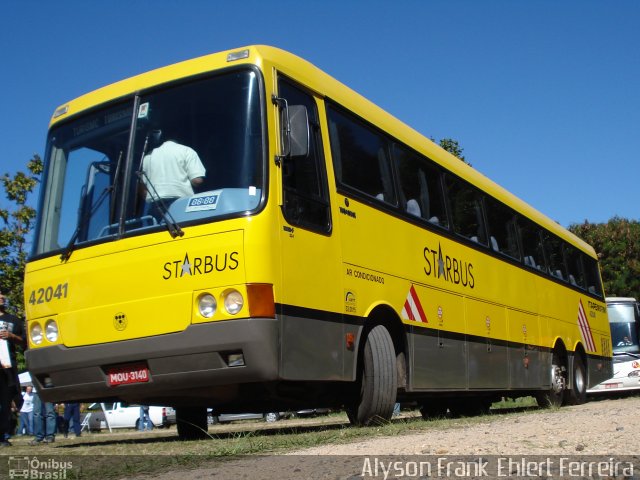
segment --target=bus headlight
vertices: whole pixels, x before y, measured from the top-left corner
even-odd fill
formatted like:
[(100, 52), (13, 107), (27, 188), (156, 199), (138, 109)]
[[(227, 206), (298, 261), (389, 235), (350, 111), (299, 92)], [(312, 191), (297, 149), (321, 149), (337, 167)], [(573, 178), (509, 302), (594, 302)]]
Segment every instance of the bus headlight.
[(202, 295), (201, 295), (198, 301), (198, 306), (201, 317), (202, 316), (205, 318), (210, 318), (214, 315), (217, 308), (217, 303), (213, 295), (207, 293)]
[(36, 345), (40, 345), (42, 343), (43, 337), (42, 332), (42, 328), (39, 323), (36, 323), (31, 326), (30, 333), (30, 335), (32, 343)]
[(45, 325), (45, 335), (48, 341), (52, 342), (53, 343), (57, 341), (58, 339), (58, 328), (57, 323), (53, 320), (49, 320)]
[(224, 298), (224, 303), (226, 311), (231, 315), (235, 315), (240, 312), (244, 304), (244, 300), (242, 294), (236, 290), (231, 290), (226, 292)]

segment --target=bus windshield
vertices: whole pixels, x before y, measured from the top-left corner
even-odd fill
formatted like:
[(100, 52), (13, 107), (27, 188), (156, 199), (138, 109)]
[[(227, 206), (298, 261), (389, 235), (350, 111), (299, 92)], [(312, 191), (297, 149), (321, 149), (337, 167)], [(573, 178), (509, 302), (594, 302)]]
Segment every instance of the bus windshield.
[(245, 69), (155, 90), (80, 116), (53, 128), (48, 137), (44, 185), (33, 253), (39, 255), (116, 238), (127, 234), (161, 230), (168, 224), (183, 226), (251, 212), (258, 208), (264, 191), (265, 169), (259, 76), (254, 70)]
[(640, 347), (638, 343), (638, 336), (637, 325), (635, 317), (635, 305), (632, 303), (627, 303), (623, 304), (607, 304), (607, 310), (611, 327), (612, 343), (615, 352), (640, 352)]

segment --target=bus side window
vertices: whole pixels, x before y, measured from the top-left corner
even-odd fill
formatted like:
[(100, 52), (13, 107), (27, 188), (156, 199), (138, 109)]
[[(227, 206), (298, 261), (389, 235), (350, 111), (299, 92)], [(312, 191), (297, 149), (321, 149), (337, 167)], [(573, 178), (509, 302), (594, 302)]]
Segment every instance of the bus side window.
[(309, 152), (307, 157), (291, 157), (283, 160), (283, 214), (289, 223), (318, 232), (328, 232), (331, 228), (331, 223), (324, 155), (320, 138), (318, 115), (315, 101), (312, 96), (288, 81), (280, 78), (279, 83), (279, 95), (287, 100), (289, 105), (302, 105), (306, 107), (310, 125)]
[(561, 280), (567, 281), (566, 269), (563, 256), (562, 247), (562, 241), (556, 236), (547, 232), (545, 233), (544, 244), (545, 254), (547, 261), (550, 275)]
[(602, 286), (601, 282), (598, 268), (598, 264), (596, 260), (586, 255), (582, 254), (584, 268), (585, 272), (585, 276), (586, 284), (588, 292), (597, 296), (602, 297), (603, 295)]
[(418, 216), (437, 226), (447, 228), (448, 224), (444, 204), (444, 197), (442, 189), (440, 170), (429, 160), (406, 148), (395, 144), (393, 150), (393, 156), (396, 164), (401, 190), (401, 206), (409, 215)]
[(536, 269), (540, 271), (547, 272), (547, 267), (545, 261), (541, 236), (541, 229), (535, 224), (527, 219), (519, 216), (518, 221), (524, 263), (528, 266)]
[(581, 257), (577, 249), (569, 245), (565, 245), (564, 251), (568, 274), (568, 280), (571, 285), (580, 287), (581, 288), (585, 288), (584, 275), (582, 265)]
[(330, 140), (335, 173), (339, 184), (353, 189), (391, 205), (396, 205), (396, 195), (394, 190), (389, 157), (389, 142), (385, 135), (352, 116), (328, 103), (327, 107), (329, 126)]
[(467, 238), (476, 243), (487, 245), (486, 231), (484, 223), (482, 205), (482, 197), (479, 191), (468, 183), (447, 173), (446, 178), (446, 189), (451, 209), (453, 230), (458, 234)]
[(503, 204), (492, 198), (485, 198), (485, 207), (487, 218), (491, 247), (496, 251), (518, 260), (520, 259), (520, 254), (517, 239), (517, 232), (515, 220), (515, 213)]

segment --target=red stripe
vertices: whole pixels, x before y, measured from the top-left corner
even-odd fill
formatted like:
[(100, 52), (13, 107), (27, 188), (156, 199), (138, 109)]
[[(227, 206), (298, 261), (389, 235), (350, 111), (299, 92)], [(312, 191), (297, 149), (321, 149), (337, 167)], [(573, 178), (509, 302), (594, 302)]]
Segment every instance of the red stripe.
[(580, 304), (584, 318), (588, 331), (589, 341), (591, 348), (592, 351), (595, 351), (595, 343), (591, 328), (587, 317), (581, 302), (580, 303)]
[(415, 305), (421, 318), (420, 318), (422, 322), (428, 323), (428, 321), (421, 304), (417, 295), (417, 293), (413, 285), (412, 285), (410, 290), (410, 294), (412, 297)]
[(595, 352), (595, 343), (593, 337), (587, 317), (582, 304), (581, 300), (579, 301), (578, 322), (579, 326), (582, 331), (584, 339), (588, 349)]
[(414, 315), (409, 302), (410, 301), (406, 300), (404, 305), (404, 309), (406, 313), (409, 318), (409, 320), (415, 321)]

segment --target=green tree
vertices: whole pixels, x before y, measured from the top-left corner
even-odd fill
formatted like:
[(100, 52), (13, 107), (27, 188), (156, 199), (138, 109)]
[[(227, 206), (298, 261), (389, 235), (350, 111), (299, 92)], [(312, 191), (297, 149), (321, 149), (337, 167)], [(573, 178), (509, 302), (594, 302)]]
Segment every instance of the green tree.
[[(473, 166), (466, 159), (462, 152), (464, 149), (462, 148), (457, 140), (450, 138), (444, 138), (439, 140), (439, 144), (443, 149), (452, 154), (461, 160), (468, 165)], [(432, 137), (432, 141), (436, 142), (435, 141)]]
[(569, 226), (569, 230), (593, 246), (599, 257), (605, 292), (608, 296), (626, 296), (640, 299), (640, 222), (621, 218), (615, 216), (606, 223), (594, 224), (587, 221), (581, 224), (574, 224)]
[(0, 288), (9, 300), (9, 311), (24, 319), (23, 286), (24, 269), (28, 253), (27, 251), (28, 235), (32, 228), (36, 213), (34, 209), (26, 203), (33, 192), (39, 181), (43, 166), (41, 158), (36, 154), (27, 164), (28, 173), (20, 171), (11, 176), (6, 173), (0, 178), (9, 204), (8, 208), (0, 207), (0, 218), (2, 222), (0, 230)]

